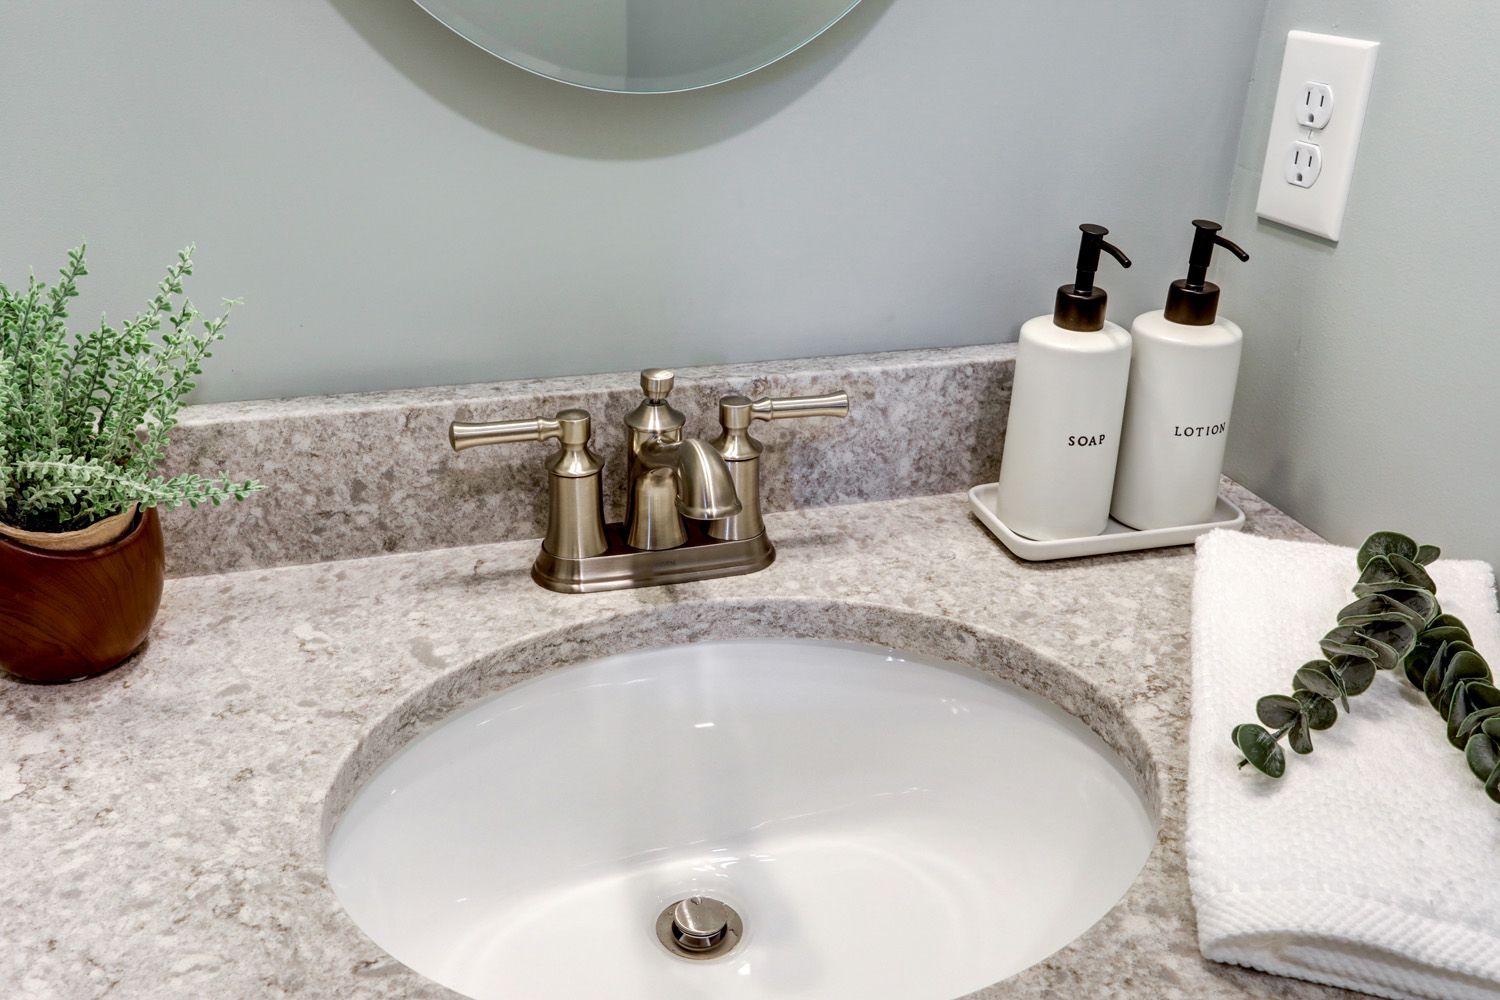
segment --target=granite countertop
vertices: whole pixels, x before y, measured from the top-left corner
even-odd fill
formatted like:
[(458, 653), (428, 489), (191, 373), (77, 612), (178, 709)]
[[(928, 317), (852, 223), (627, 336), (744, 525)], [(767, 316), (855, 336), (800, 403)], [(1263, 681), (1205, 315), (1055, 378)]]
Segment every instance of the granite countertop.
[[(1091, 725), (1133, 765), (1160, 814), (1160, 841), (1128, 895), (1085, 935), (1051, 958), (973, 997), (1341, 998), (1353, 994), (1206, 962), (1198, 952), (1182, 845), (1189, 674), (1189, 600), (1194, 551), (1185, 547), (1032, 565), (1013, 559), (973, 518), (962, 493), (782, 512), (767, 518), (779, 561), (755, 576), (609, 594), (568, 596), (541, 590), (528, 579), (534, 540), (171, 580), (148, 647), (125, 666), (99, 678), (58, 688), (0, 681), (0, 893), (0, 995), (10, 998), (449, 998), (457, 996), (390, 959), (349, 921), (323, 878), (322, 838), (360, 780), (408, 739), (455, 708), (539, 671), (608, 653), (707, 638), (794, 635), (876, 642), (970, 663), (1050, 697)], [(1256, 534), (1312, 538), (1311, 532), (1231, 485)]]

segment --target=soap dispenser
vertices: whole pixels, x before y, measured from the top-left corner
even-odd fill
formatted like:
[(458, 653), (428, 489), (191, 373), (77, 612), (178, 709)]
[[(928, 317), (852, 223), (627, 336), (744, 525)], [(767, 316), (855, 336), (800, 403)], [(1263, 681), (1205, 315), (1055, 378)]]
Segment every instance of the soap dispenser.
[(1105, 319), (1107, 294), (1093, 283), (1102, 252), (1108, 253), (1127, 269), (1132, 263), (1119, 249), (1103, 240), (1108, 230), (1098, 225), (1083, 224), (1075, 283), (1058, 288), (1054, 313), (1033, 318), (1022, 325), (1014, 371), (1011, 401), (999, 477), (996, 515), (1013, 531), (1030, 539), (1051, 540), (1099, 535), (1107, 526), (1130, 362), (1131, 338), (1123, 328)]
[(1220, 235), (1220, 224), (1196, 219), (1187, 277), (1170, 284), (1165, 308), (1140, 315), (1132, 326), (1133, 351), (1124, 424), (1112, 510), (1115, 519), (1132, 528), (1149, 529), (1206, 523), (1213, 519), (1241, 352), (1241, 327), (1217, 313), (1221, 289), (1205, 279), (1216, 246), (1223, 247), (1244, 262), (1250, 259), (1245, 251)]

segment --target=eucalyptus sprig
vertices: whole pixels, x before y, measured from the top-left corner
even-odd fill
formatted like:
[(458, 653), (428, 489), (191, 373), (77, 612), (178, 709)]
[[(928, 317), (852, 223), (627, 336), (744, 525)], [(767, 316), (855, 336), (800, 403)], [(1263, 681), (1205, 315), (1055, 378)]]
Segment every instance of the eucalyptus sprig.
[(181, 475), (168, 479), (156, 473), (180, 408), (213, 344), (222, 339), (229, 312), (209, 320), (184, 295), (184, 279), (193, 273), (191, 246), (181, 251), (143, 311), (117, 329), (102, 320), (96, 328), (72, 338), (66, 328), (69, 301), (77, 296), (78, 279), (87, 274), (82, 246), (70, 252), (58, 282), (50, 287), (32, 277), (24, 291), (0, 285), (0, 522), (33, 531), (73, 530), (137, 504), (144, 507), (240, 500), (263, 487), (253, 480), (233, 481), (227, 476)]
[(1297, 754), (1312, 753), (1311, 731), (1328, 729), (1337, 722), (1339, 705), (1347, 714), (1350, 698), (1370, 688), (1378, 670), (1400, 670), (1446, 720), (1448, 741), (1465, 752), (1466, 761), (1491, 799), (1500, 802), (1500, 692), (1486, 662), (1475, 649), (1466, 626), (1457, 617), (1443, 613), (1436, 597), (1436, 586), (1425, 568), (1441, 554), (1436, 546), (1419, 545), (1409, 537), (1395, 532), (1376, 532), (1367, 539), (1356, 554), (1360, 576), (1353, 589), (1357, 599), (1339, 612), (1337, 625), (1319, 641), (1325, 658), (1304, 663), (1293, 676), (1293, 695), (1268, 695), (1257, 701), (1256, 712), (1261, 724), (1243, 724), (1233, 728), (1230, 738), (1243, 755), (1238, 767), (1250, 766), (1275, 779), (1285, 774), (1286, 758), (1280, 744), (1282, 737)]

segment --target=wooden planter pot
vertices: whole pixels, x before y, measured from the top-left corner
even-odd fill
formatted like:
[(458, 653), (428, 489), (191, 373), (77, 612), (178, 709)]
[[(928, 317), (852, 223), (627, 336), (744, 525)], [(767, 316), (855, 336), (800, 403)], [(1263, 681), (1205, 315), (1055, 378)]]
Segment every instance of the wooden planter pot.
[(23, 679), (45, 682), (71, 681), (100, 673), (120, 664), (141, 646), (159, 607), (164, 581), (164, 549), (159, 517), (154, 507), (141, 511), (128, 531), (112, 543), (80, 551), (49, 551), (0, 537), (0, 668)]

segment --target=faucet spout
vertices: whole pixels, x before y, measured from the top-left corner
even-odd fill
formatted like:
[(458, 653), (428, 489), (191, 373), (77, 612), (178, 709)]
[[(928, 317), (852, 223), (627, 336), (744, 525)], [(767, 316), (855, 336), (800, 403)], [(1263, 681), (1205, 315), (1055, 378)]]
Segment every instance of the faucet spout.
[(714, 520), (736, 515), (742, 510), (728, 466), (722, 455), (710, 445), (697, 439), (668, 442), (657, 439), (643, 444), (638, 454), (643, 466), (648, 469), (671, 469), (676, 483), (676, 509), (685, 517), (701, 520)]

